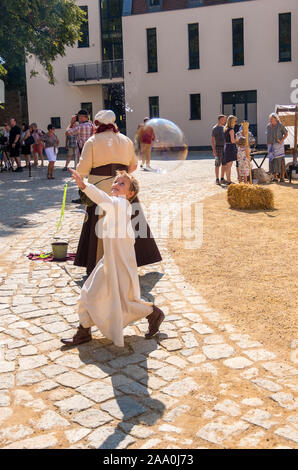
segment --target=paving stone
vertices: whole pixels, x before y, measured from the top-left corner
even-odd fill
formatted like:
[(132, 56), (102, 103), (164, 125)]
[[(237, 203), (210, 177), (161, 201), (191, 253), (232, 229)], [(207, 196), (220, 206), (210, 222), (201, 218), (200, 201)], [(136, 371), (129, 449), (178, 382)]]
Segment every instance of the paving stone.
[(235, 369), (243, 369), (253, 364), (251, 361), (246, 358), (239, 356), (238, 357), (234, 357), (223, 361), (224, 365), (225, 365), (230, 368)]
[(295, 399), (295, 398), (292, 394), (283, 392), (279, 392), (270, 396), (271, 399), (275, 401), (282, 407), (287, 409), (292, 410), (296, 409), (298, 406), (298, 399)]
[(33, 312), (39, 310), (39, 309), (37, 306), (32, 303), (32, 304), (25, 305), (21, 305), (16, 307), (12, 307), (12, 311), (17, 315), (20, 315), (24, 313)]
[(241, 403), (248, 406), (252, 406), (254, 407), (261, 406), (263, 405), (263, 401), (260, 399), (256, 397), (252, 397), (252, 398), (243, 399)]
[(56, 446), (58, 442), (56, 437), (55, 437), (53, 433), (49, 434), (45, 434), (31, 438), (26, 439), (19, 441), (17, 441), (9, 445), (4, 447), (4, 449), (43, 449), (50, 448)]
[(205, 324), (201, 323), (197, 323), (190, 326), (201, 335), (209, 334), (213, 333), (213, 330)]
[(135, 439), (131, 436), (129, 436), (122, 432), (110, 426), (106, 426), (99, 429), (91, 433), (87, 438), (88, 443), (91, 448), (104, 449), (124, 449), (135, 442)]
[(14, 404), (17, 405), (21, 405), (27, 402), (29, 402), (33, 400), (33, 397), (31, 393), (25, 390), (19, 389), (13, 391), (14, 399)]
[(210, 334), (204, 338), (204, 344), (209, 345), (225, 343), (225, 339), (220, 335), (212, 335)]
[(68, 372), (68, 369), (65, 367), (60, 365), (54, 364), (50, 364), (42, 369), (43, 374), (47, 377), (50, 378), (52, 378), (59, 375), (65, 372)]
[(276, 356), (275, 354), (266, 350), (262, 349), (250, 349), (246, 350), (243, 350), (243, 353), (247, 355), (252, 361), (261, 361), (270, 359), (274, 359)]
[(70, 425), (70, 423), (65, 419), (60, 416), (55, 412), (51, 410), (47, 410), (43, 415), (38, 421), (34, 421), (34, 426), (35, 426), (39, 429), (44, 430), (48, 430), (57, 427), (66, 427)]
[(144, 367), (147, 370), (157, 370), (165, 366), (165, 364), (155, 359), (148, 358), (147, 360), (140, 363), (140, 366)]
[(236, 421), (231, 424), (224, 423), (225, 417), (221, 417), (223, 418), (218, 418), (212, 422), (207, 424), (198, 431), (196, 435), (200, 438), (209, 442), (216, 444), (221, 444), (227, 439), (232, 437), (232, 435), (235, 440), (235, 437), (245, 431), (249, 428), (249, 424), (245, 423), (242, 421)]
[(100, 382), (93, 382), (82, 386), (77, 389), (77, 391), (86, 397), (87, 397), (93, 400), (97, 403), (99, 403), (115, 397), (115, 395), (119, 395), (120, 393), (112, 386), (108, 384)]
[(22, 370), (31, 370), (42, 366), (48, 363), (48, 359), (43, 355), (38, 355), (34, 356), (31, 356), (19, 359), (19, 369)]
[(38, 334), (29, 338), (29, 342), (34, 345), (47, 341), (53, 339), (51, 335), (48, 333), (40, 333), (42, 334)]
[(61, 341), (57, 339), (51, 339), (53, 340), (46, 341), (38, 344), (38, 348), (40, 352), (44, 352), (55, 351), (58, 349), (56, 348), (61, 348)]
[(293, 427), (289, 425), (286, 425), (286, 426), (279, 428), (276, 431), (275, 429), (275, 434), (286, 439), (293, 441), (296, 443), (298, 443), (298, 431)]
[(197, 322), (201, 322), (202, 320), (199, 314), (197, 313), (186, 313), (188, 314), (183, 314), (183, 317), (186, 318), (191, 321), (197, 323)]
[(92, 408), (88, 408), (90, 409), (80, 412), (71, 420), (77, 423), (86, 428), (96, 428), (105, 424), (106, 424), (112, 420), (112, 418), (107, 414), (99, 410)]
[(164, 425), (159, 426), (159, 431), (164, 432), (173, 432), (179, 434), (183, 433), (182, 432), (182, 428), (181, 428), (167, 424), (162, 424)]
[(243, 449), (244, 448), (250, 448), (257, 447), (260, 442), (261, 439), (265, 436), (265, 432), (263, 431), (259, 431), (257, 432), (249, 435), (241, 439), (238, 447)]
[(202, 354), (195, 354), (197, 355), (193, 355), (188, 358), (189, 361), (194, 364), (199, 364), (205, 361), (206, 360), (206, 356)]
[(166, 360), (166, 362), (178, 367), (182, 369), (186, 368), (189, 364), (183, 359), (180, 357), (176, 355), (175, 356), (171, 355)]
[(171, 410), (164, 416), (163, 415), (163, 420), (167, 422), (173, 422), (177, 419), (176, 418), (185, 413), (187, 413), (189, 412), (191, 408), (187, 405), (180, 405)]
[(278, 377), (287, 377), (294, 376), (298, 375), (298, 370), (293, 367), (288, 365), (288, 364), (281, 362), (267, 362), (262, 364), (263, 367), (274, 375)]
[(179, 339), (165, 339), (160, 342), (162, 346), (168, 350), (169, 352), (174, 351), (182, 349), (183, 346)]
[(55, 402), (55, 405), (63, 412), (78, 412), (86, 409), (91, 407), (94, 404), (90, 400), (80, 395), (75, 395), (71, 397), (60, 401)]
[(258, 426), (260, 426), (266, 429), (270, 429), (275, 423), (276, 425), (276, 421), (270, 420), (271, 416), (270, 413), (264, 410), (260, 409), (254, 409), (252, 410), (251, 410), (243, 416), (242, 415), (242, 419)]
[(100, 348), (100, 349), (93, 351), (91, 351), (91, 354), (95, 361), (97, 361), (101, 364), (105, 362), (109, 361), (114, 358), (113, 354), (112, 354), (104, 348)]
[(63, 374), (55, 377), (55, 380), (60, 384), (64, 386), (72, 388), (76, 388), (89, 382), (90, 382), (90, 379), (75, 372), (67, 372)]
[(0, 430), (0, 437), (2, 446), (16, 440), (24, 438), (34, 433), (33, 429), (32, 429), (27, 426), (20, 425), (16, 425), (11, 427), (5, 428)]
[(21, 372), (17, 373), (17, 385), (31, 385), (40, 381), (44, 379), (44, 375), (41, 372), (37, 371), (26, 370)]
[(240, 376), (241, 377), (249, 380), (253, 378), (258, 376), (259, 370), (257, 368), (253, 367), (241, 373)]
[(155, 373), (161, 377), (163, 379), (167, 381), (171, 381), (179, 377), (180, 375), (180, 370), (172, 366), (164, 366), (156, 371)]
[(25, 403), (24, 406), (31, 408), (35, 411), (38, 412), (43, 410), (48, 407), (42, 399), (34, 399), (33, 401)]
[(139, 448), (141, 449), (152, 449), (156, 448), (156, 447), (161, 441), (162, 440), (155, 438), (157, 439), (150, 439), (144, 444)]
[(273, 382), (267, 379), (259, 378), (255, 378), (257, 379), (252, 380), (252, 384), (253, 383), (258, 386), (267, 390), (274, 392), (280, 391), (283, 388), (275, 382)]
[(150, 374), (144, 378), (139, 381), (148, 389), (158, 390), (162, 387), (166, 385), (166, 383), (165, 381)]
[[(52, 401), (61, 401), (65, 399), (73, 396), (73, 390), (59, 387), (60, 388), (57, 388), (49, 393), (49, 399)], [(58, 383), (57, 386), (58, 387)]]
[(10, 397), (7, 392), (4, 391), (0, 391), (0, 407), (6, 407), (10, 405)]
[(153, 350), (157, 349), (158, 345), (155, 339), (150, 339), (148, 340), (141, 338), (141, 340), (131, 342), (131, 345), (133, 349), (136, 353), (147, 353)]
[(184, 396), (191, 393), (193, 391), (195, 391), (199, 388), (197, 384), (193, 379), (189, 378), (185, 378), (185, 379), (178, 381), (174, 382), (167, 387), (163, 389), (163, 392), (171, 396), (175, 397), (179, 397)]
[(49, 391), (54, 389), (58, 387), (58, 384), (55, 382), (51, 380), (46, 380), (42, 382), (35, 390), (36, 393), (40, 393), (44, 391)]
[(203, 353), (207, 356), (207, 358), (215, 360), (231, 356), (234, 352), (234, 351), (233, 347), (227, 344), (220, 344), (216, 345), (213, 345), (203, 346), (202, 351), (203, 349)]
[(217, 401), (217, 397), (213, 395), (209, 394), (201, 394), (203, 393), (196, 395), (196, 399), (198, 399), (204, 402), (213, 402)]
[(187, 349), (188, 348), (193, 348), (198, 347), (199, 344), (198, 343), (193, 333), (187, 333), (182, 335), (182, 339)]
[(73, 429), (65, 431), (65, 435), (68, 441), (73, 444), (79, 441), (85, 437), (89, 434), (91, 430), (90, 429), (82, 428), (77, 428)]
[(154, 431), (153, 431), (147, 427), (142, 426), (138, 425), (134, 425), (131, 423), (130, 423), (123, 422), (119, 423), (119, 427), (121, 427), (125, 433), (130, 435), (138, 439), (146, 439), (150, 437), (154, 434)]
[(113, 371), (105, 365), (103, 370), (97, 366), (92, 364), (90, 364), (80, 369), (79, 368), (79, 372), (89, 377), (96, 379), (100, 379), (106, 377), (112, 373)]
[(213, 364), (209, 363), (204, 363), (200, 365), (200, 366), (192, 368), (189, 369), (189, 372), (193, 372), (204, 373), (210, 374), (215, 376), (218, 374), (218, 370), (217, 369)]
[(117, 419), (122, 420), (126, 420), (141, 414), (147, 411), (147, 409), (135, 400), (131, 398), (127, 397), (120, 397), (110, 401), (101, 405), (101, 409), (107, 412), (112, 416)]
[(216, 411), (221, 411), (225, 413), (226, 415), (235, 417), (240, 415), (241, 413), (241, 409), (239, 405), (235, 402), (231, 400), (228, 399), (216, 404), (213, 409)]
[(25, 346), (20, 349), (20, 354), (23, 356), (29, 356), (37, 354), (38, 350), (33, 346)]
[(148, 373), (142, 368), (135, 364), (131, 364), (126, 367), (122, 369), (122, 372), (127, 375), (128, 375), (134, 379), (137, 380), (144, 379), (142, 378), (148, 377)]
[(15, 362), (11, 361), (0, 361), (0, 373), (11, 372), (15, 370)]
[(206, 410), (202, 415), (203, 418), (206, 419), (213, 419), (216, 415), (216, 413), (214, 411), (210, 410)]
[(59, 322), (55, 322), (46, 324), (43, 325), (43, 329), (49, 332), (50, 333), (56, 333), (63, 332), (70, 329), (70, 326), (65, 323), (61, 321), (57, 321)]
[(149, 393), (147, 388), (141, 384), (137, 382), (133, 382), (122, 385), (119, 385), (118, 387), (120, 391), (127, 395), (145, 396)]
[(72, 354), (65, 354), (57, 359), (56, 362), (58, 364), (62, 366), (74, 368), (76, 369), (85, 364), (80, 358), (78, 355)]

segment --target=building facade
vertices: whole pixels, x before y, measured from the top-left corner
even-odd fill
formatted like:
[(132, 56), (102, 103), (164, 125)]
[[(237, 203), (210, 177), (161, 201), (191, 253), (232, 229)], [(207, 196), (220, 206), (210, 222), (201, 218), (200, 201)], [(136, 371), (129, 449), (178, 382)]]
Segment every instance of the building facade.
[(189, 145), (195, 148), (210, 146), (210, 130), (220, 113), (237, 115), (239, 120), (248, 119), (260, 145), (266, 142), (265, 130), (269, 113), (275, 110), (275, 104), (290, 104), (291, 82), (298, 78), (298, 28), (298, 0), (78, 0), (78, 4), (88, 12), (88, 24), (84, 26), (82, 40), (78, 47), (68, 48), (66, 56), (55, 61), (56, 86), (51, 86), (42, 71), (38, 77), (29, 78), (32, 61), (27, 63), (27, 82), (29, 109), (29, 119), (37, 122), (44, 129), (50, 121), (62, 128), (56, 132), (62, 137), (72, 114), (82, 107), (87, 108), (92, 118), (99, 109), (110, 107), (116, 112), (118, 126), (133, 139), (138, 124), (145, 116), (171, 119), (184, 131)]

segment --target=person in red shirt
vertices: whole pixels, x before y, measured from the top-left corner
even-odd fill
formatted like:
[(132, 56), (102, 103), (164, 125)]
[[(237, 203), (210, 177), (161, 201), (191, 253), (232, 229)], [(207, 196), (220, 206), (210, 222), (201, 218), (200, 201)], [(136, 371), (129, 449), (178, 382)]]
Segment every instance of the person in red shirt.
[(143, 168), (146, 161), (146, 167), (143, 169), (148, 171), (152, 170), (151, 165), (150, 167), (151, 155), (152, 143), (154, 142), (155, 138), (154, 131), (152, 127), (150, 125), (146, 124), (149, 120), (148, 116), (144, 119), (144, 124), (139, 125), (140, 133), (140, 153), (142, 161), (141, 166)]

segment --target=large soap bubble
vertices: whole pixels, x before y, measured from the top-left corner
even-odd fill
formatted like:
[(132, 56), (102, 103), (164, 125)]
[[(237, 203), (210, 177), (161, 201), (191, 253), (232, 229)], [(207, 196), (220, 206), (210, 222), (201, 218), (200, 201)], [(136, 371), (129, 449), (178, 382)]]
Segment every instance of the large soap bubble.
[[(143, 132), (147, 133), (152, 135), (152, 129), (154, 134), (154, 139), (152, 142), (150, 170), (160, 174), (165, 174), (177, 169), (187, 157), (188, 149), (184, 135), (180, 128), (174, 123), (166, 119), (158, 118), (153, 118), (146, 122), (144, 126)], [(144, 169), (147, 169), (145, 165)]]

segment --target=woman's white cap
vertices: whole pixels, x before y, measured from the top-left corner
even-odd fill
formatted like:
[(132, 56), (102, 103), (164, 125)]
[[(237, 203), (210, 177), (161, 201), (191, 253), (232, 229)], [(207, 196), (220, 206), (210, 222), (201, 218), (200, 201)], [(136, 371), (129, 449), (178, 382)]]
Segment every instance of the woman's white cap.
[(100, 110), (96, 115), (94, 119), (96, 122), (96, 119), (99, 123), (106, 124), (114, 124), (116, 120), (116, 118), (115, 113), (111, 110)]

